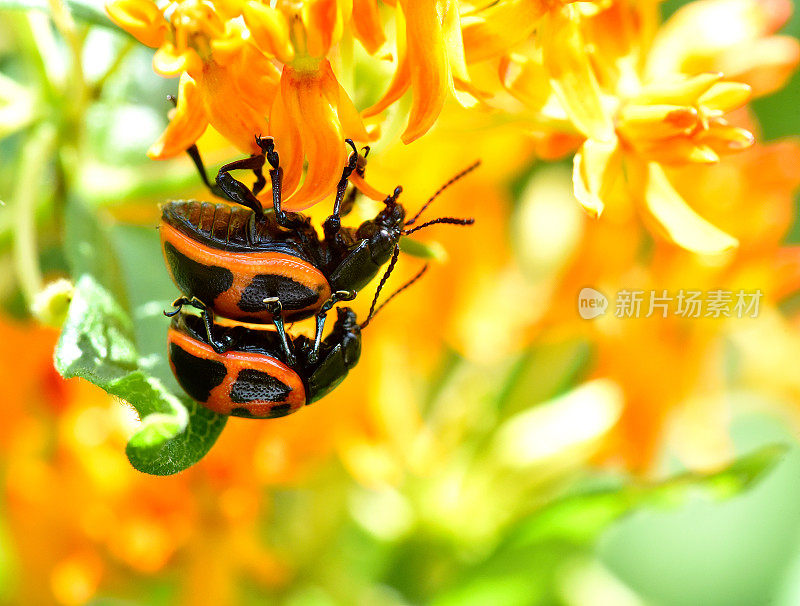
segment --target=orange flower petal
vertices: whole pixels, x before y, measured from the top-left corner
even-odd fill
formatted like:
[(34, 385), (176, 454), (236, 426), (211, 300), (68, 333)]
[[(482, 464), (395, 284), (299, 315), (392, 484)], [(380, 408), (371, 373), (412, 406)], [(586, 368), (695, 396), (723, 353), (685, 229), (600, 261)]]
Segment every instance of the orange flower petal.
[(397, 62), (393, 76), (388, 88), (382, 97), (373, 105), (362, 112), (365, 117), (373, 116), (383, 111), (399, 99), (408, 89), (411, 83), (406, 44), (406, 26), (402, 9), (399, 5), (395, 11), (396, 36)]
[(352, 23), (355, 37), (360, 41), (369, 54), (374, 54), (386, 43), (386, 38), (380, 22), (380, 17), (376, 0), (353, 0)]
[(180, 78), (177, 106), (166, 129), (159, 138), (150, 148), (147, 153), (151, 159), (163, 159), (175, 156), (182, 153), (198, 140), (208, 126), (208, 121), (202, 101), (195, 82), (187, 73)]
[(717, 121), (711, 121), (707, 129), (699, 133), (695, 140), (699, 143), (706, 145), (711, 148), (718, 154), (723, 154), (739, 152), (750, 147), (755, 143), (755, 139), (752, 133), (745, 129), (728, 124), (722, 120)]
[(120, 27), (129, 33), (142, 43), (156, 49), (164, 43), (168, 29), (167, 24), (160, 10), (155, 3), (148, 0), (116, 0), (106, 5), (106, 10), (112, 20)]
[(672, 137), (686, 132), (698, 123), (698, 111), (692, 107), (687, 107), (672, 105), (642, 105), (628, 104), (621, 109), (617, 129), (628, 140), (644, 139), (651, 140)]
[(607, 141), (613, 140), (614, 130), (612, 121), (603, 108), (601, 91), (586, 49), (586, 43), (575, 20), (557, 15), (547, 19), (542, 34), (543, 62), (550, 75), (552, 87), (561, 104), (576, 128), (589, 138)]
[(188, 48), (182, 52), (178, 52), (175, 46), (169, 42), (165, 42), (156, 51), (153, 57), (153, 66), (155, 71), (159, 74), (166, 77), (175, 77), (187, 72), (197, 79), (202, 70), (202, 62), (194, 49)]
[(748, 48), (752, 42), (777, 30), (791, 16), (792, 4), (789, 0), (706, 0), (688, 3), (675, 13), (660, 29), (654, 41), (648, 57), (647, 73), (653, 78), (670, 73), (691, 73), (699, 70), (718, 69), (731, 73), (716, 64), (717, 59), (730, 50)]
[[(296, 116), (290, 114), (284, 101), (283, 82), (282, 80), (280, 91), (272, 105), (269, 123), (270, 135), (274, 137), (276, 148), (280, 156), (280, 162), (283, 169), (283, 177), (282, 196), (287, 197), (297, 189), (302, 178), (304, 157), (304, 147)], [(258, 197), (268, 206), (272, 204), (272, 194), (268, 190)]]
[(269, 114), (272, 104), (279, 91), (280, 73), (274, 62), (270, 60), (251, 44), (245, 44), (240, 49), (236, 56), (226, 68), (234, 75), (239, 75), (235, 79), (236, 87), (243, 99), (259, 113), (265, 115)]
[(534, 31), (538, 20), (547, 10), (546, 3), (535, 0), (508, 0), (503, 2), (494, 2), (485, 9), (461, 17), (463, 43), (467, 62), (472, 63), (500, 56), (517, 44), (525, 40)]
[(410, 70), (406, 54), (404, 53), (398, 57), (398, 64), (388, 88), (382, 97), (373, 105), (363, 110), (362, 115), (368, 117), (376, 115), (383, 111), (402, 97), (409, 87), (411, 83), (410, 76)]
[(257, 45), (265, 52), (275, 57), (284, 64), (292, 62), (294, 56), (294, 50), (289, 38), (289, 26), (285, 16), (282, 12), (254, 0), (250, 0), (243, 7), (243, 15), (245, 22)]
[(726, 81), (728, 82), (717, 82), (699, 98), (699, 103), (705, 109), (721, 112), (728, 112), (738, 108), (746, 104), (750, 97), (752, 92), (751, 87), (744, 83)]
[[(239, 83), (244, 76), (235, 71), (218, 65), (212, 60), (205, 62), (202, 79), (198, 83), (207, 112), (209, 122), (216, 130), (243, 152), (256, 154), (259, 150), (255, 142), (255, 136), (267, 132), (268, 125), (263, 110), (254, 106), (250, 96), (244, 94), (240, 88)], [(256, 100), (260, 97), (256, 96), (251, 98)], [(262, 91), (263, 95), (269, 91)], [(249, 76), (246, 72), (245, 77)]]
[(701, 217), (687, 205), (685, 201), (673, 187), (659, 164), (651, 162), (647, 164), (644, 194), (644, 203), (649, 215), (653, 219), (663, 235), (682, 248), (701, 254), (719, 254), (730, 250), (738, 246), (738, 241)]
[(596, 219), (602, 212), (605, 205), (604, 200), (613, 187), (621, 171), (621, 159), (616, 141), (607, 142), (588, 139), (574, 156), (573, 165), (573, 183), (575, 196), (590, 216)]
[(401, 2), (407, 21), (406, 25), (408, 61), (411, 67), (410, 74), (412, 93), (412, 103), (408, 124), (401, 138), (407, 145), (424, 134), (433, 126), (443, 107), (450, 81), (447, 57), (440, 24), (436, 0), (406, 0)]
[(367, 141), (372, 139), (366, 131), (360, 116), (348, 94), (339, 83), (329, 63), (326, 59), (320, 67), (325, 94), (331, 104), (336, 107), (338, 118), (342, 126), (343, 131), (347, 137), (360, 141)]
[(318, 202), (333, 191), (340, 178), (347, 157), (342, 130), (334, 108), (324, 95), (324, 75), (320, 73), (309, 74), (297, 72), (287, 65), (283, 70), (281, 93), (290, 117), (297, 121), (304, 145), (308, 168), (305, 179), (300, 189), (287, 198), (286, 207), (293, 210), (301, 210), (309, 207)]
[(347, 3), (340, 0), (310, 0), (302, 4), (303, 22), (305, 26), (307, 51), (312, 57), (325, 57), (333, 43), (341, 38), (344, 26), (343, 10), (349, 15), (352, 11), (352, 6), (343, 8), (339, 5)]
[(670, 138), (656, 140), (650, 145), (643, 145), (644, 141), (637, 141), (637, 151), (643, 156), (650, 160), (668, 164), (701, 163), (709, 164), (719, 162), (719, 155), (709, 146), (684, 136), (677, 136)]
[(513, 55), (502, 58), (499, 64), (499, 77), (507, 91), (533, 111), (541, 109), (546, 103), (552, 93), (548, 74), (541, 62), (521, 55)]
[(734, 47), (726, 51), (719, 59), (718, 68), (735, 80), (747, 83), (753, 90), (753, 96), (764, 96), (782, 88), (795, 71), (800, 61), (800, 41), (789, 36), (771, 36), (741, 47)]
[(445, 0), (440, 9), (443, 15), (442, 24), (442, 33), (448, 62), (453, 80), (469, 83), (470, 79), (466, 62), (458, 4), (453, 0)]
[(350, 175), (349, 180), (354, 186), (356, 186), (361, 193), (371, 199), (377, 201), (383, 201), (387, 196), (387, 194), (378, 190), (369, 184), (354, 172)]
[(691, 77), (675, 76), (645, 85), (644, 89), (631, 101), (640, 105), (663, 104), (683, 106), (695, 105), (701, 96), (722, 79), (722, 73), (708, 72)]

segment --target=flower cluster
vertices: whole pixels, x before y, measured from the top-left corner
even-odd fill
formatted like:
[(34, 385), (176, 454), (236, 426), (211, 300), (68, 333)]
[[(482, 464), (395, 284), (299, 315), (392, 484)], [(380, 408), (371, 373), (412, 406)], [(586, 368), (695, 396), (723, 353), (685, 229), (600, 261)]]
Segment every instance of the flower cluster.
[[(449, 97), (465, 106), (518, 117), (547, 157), (578, 149), (574, 161), (575, 196), (593, 217), (620, 197), (641, 208), (643, 219), (658, 233), (679, 246), (698, 253), (717, 254), (737, 246), (737, 240), (704, 219), (678, 195), (665, 172), (671, 166), (718, 163), (720, 156), (747, 149), (755, 140), (735, 113), (754, 94), (764, 94), (780, 87), (799, 61), (800, 47), (793, 38), (773, 34), (791, 14), (789, 1), (711, 0), (689, 4), (659, 29), (656, 4), (651, 2), (553, 2), (517, 0), (511, 2), (399, 1), (383, 9), (376, 0), (261, 3), (257, 0), (198, 1), (112, 0), (107, 9), (114, 20), (144, 43), (157, 49), (153, 65), (160, 74), (181, 77), (178, 105), (169, 128), (149, 152), (156, 159), (176, 155), (195, 142), (209, 123), (242, 151), (255, 152), (254, 135), (272, 134), (285, 161), (287, 208), (308, 208), (332, 192), (345, 152), (340, 143), (345, 136), (365, 142), (379, 135), (378, 117), (410, 91), (411, 99), (403, 142), (415, 141), (433, 126)], [(353, 55), (352, 38), (376, 58), (394, 58), (394, 72), (381, 98), (359, 113), (351, 99), (364, 83), (358, 82), (349, 94), (340, 82), (353, 80), (352, 66), (343, 59)], [(382, 19), (391, 11), (395, 35), (386, 36)], [(304, 160), (308, 168), (302, 185)]]

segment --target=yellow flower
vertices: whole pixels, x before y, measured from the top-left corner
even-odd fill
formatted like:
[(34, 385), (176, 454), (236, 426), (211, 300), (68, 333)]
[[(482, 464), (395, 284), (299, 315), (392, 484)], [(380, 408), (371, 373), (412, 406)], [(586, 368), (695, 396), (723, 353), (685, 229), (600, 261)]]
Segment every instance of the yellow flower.
[(757, 96), (768, 94), (782, 87), (796, 68), (800, 57), (800, 43), (793, 37), (773, 34), (785, 24), (792, 12), (792, 3), (788, 0), (708, 0), (687, 4), (674, 14), (656, 35), (648, 56), (647, 72), (655, 76), (667, 73), (697, 73), (706, 71), (723, 72), (727, 77), (750, 85)]
[[(729, 123), (725, 115), (747, 103), (752, 87), (711, 69), (731, 68), (728, 51), (743, 38), (774, 48), (769, 27), (750, 23), (756, 11), (735, 10), (725, 16), (730, 25), (749, 32), (740, 36), (731, 35), (711, 47), (708, 34), (695, 36), (699, 20), (681, 11), (655, 35), (655, 4), (619, 2), (590, 16), (569, 4), (558, 13), (544, 16), (537, 46), (531, 52), (511, 54), (501, 62), (501, 77), (509, 92), (539, 115), (544, 125), (582, 135), (585, 139), (574, 159), (575, 195), (591, 216), (598, 216), (620, 188), (641, 207), (645, 221), (671, 242), (698, 253), (717, 254), (737, 246), (736, 240), (701, 217), (677, 194), (665, 171), (667, 166), (717, 162), (720, 156), (749, 148), (755, 140), (749, 131)], [(751, 81), (763, 82), (782, 78), (793, 59), (783, 44), (784, 52), (758, 55), (765, 62), (749, 61), (747, 69)], [(755, 0), (702, 0), (684, 8), (702, 16), (702, 24), (708, 31), (707, 11), (727, 2), (754, 6)], [(705, 57), (706, 61), (665, 60), (678, 45), (686, 57)]]
[[(775, 340), (777, 305), (800, 288), (800, 250), (781, 245), (795, 215), (795, 198), (800, 182), (800, 146), (796, 140), (756, 146), (748, 153), (727, 157), (712, 166), (694, 163), (663, 169), (674, 189), (690, 205), (741, 243), (738, 249), (713, 261), (662, 241), (648, 242), (647, 234), (623, 198), (608, 205), (606, 220), (587, 225), (577, 250), (563, 275), (543, 326), (552, 328), (549, 333), (579, 335), (592, 343), (597, 353), (593, 376), (613, 380), (625, 393), (625, 410), (606, 454), (615, 461), (621, 457), (631, 468), (650, 471), (667, 441), (691, 468), (708, 468), (725, 463), (731, 455), (726, 423), (728, 415), (724, 390), (731, 382), (726, 376), (731, 335), (742, 337), (742, 353), (749, 360), (737, 368), (737, 375), (762, 377), (754, 387), (787, 388), (787, 403), (795, 400), (799, 382), (778, 377), (776, 357), (765, 363), (763, 357)], [(731, 302), (731, 318), (705, 318), (706, 306), (697, 318), (676, 315), (679, 291), (698, 291), (704, 300), (712, 290), (730, 291), (735, 297), (740, 288), (749, 293), (762, 291), (758, 318), (738, 318)], [(589, 283), (609, 297), (610, 310), (602, 317), (588, 322), (575, 314), (575, 295)], [(642, 291), (639, 317), (615, 318), (615, 293), (622, 289)], [(660, 298), (665, 290), (670, 299), (666, 318), (658, 307), (648, 319), (651, 292)], [(796, 334), (784, 325), (784, 347), (798, 348)], [(775, 372), (768, 380), (762, 376), (768, 366)], [(650, 246), (646, 260), (640, 255), (644, 246)]]
[[(149, 151), (151, 158), (167, 158), (181, 153), (200, 137), (209, 124), (243, 152), (256, 153), (255, 135), (272, 135), (281, 154), (284, 173), (283, 191), (287, 209), (301, 210), (323, 199), (334, 190), (347, 156), (343, 138), (365, 141), (370, 139), (347, 92), (341, 87), (327, 57), (333, 45), (338, 42), (353, 13), (353, 4), (345, 1), (317, 0), (301, 4), (282, 2), (276, 7), (253, 0), (231, 0), (212, 2), (181, 0), (169, 3), (161, 9), (151, 0), (114, 0), (107, 5), (110, 17), (144, 44), (158, 49), (154, 57), (154, 69), (163, 76), (181, 76), (178, 103), (167, 129)], [(365, 12), (354, 19), (355, 34), (369, 48), (377, 48), (383, 43), (375, 5), (365, 0), (355, 4)], [(266, 190), (260, 195), (268, 205), (272, 194)], [(308, 170), (303, 180), (303, 166), (307, 161)]]

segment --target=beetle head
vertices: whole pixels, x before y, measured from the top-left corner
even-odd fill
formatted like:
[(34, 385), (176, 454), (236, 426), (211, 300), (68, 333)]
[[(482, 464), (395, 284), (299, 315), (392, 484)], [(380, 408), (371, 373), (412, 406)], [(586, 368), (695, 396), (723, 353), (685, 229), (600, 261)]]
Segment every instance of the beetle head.
[(404, 228), (406, 214), (405, 209), (402, 204), (397, 201), (398, 196), (402, 191), (402, 186), (397, 186), (391, 195), (384, 200), (385, 207), (376, 216), (374, 220), (375, 224), (381, 228), (391, 231), (400, 231)]

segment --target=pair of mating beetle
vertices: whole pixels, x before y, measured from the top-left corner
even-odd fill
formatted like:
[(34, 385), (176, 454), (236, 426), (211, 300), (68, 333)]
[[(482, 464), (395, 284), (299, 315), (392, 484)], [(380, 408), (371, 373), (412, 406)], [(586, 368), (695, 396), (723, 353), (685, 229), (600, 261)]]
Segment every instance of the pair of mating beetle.
[[(354, 171), (363, 178), (368, 150), (361, 156), (351, 140), (346, 140), (352, 150), (337, 186), (333, 212), (324, 222), (322, 240), (307, 217), (281, 209), (282, 170), (272, 138), (255, 137), (261, 153), (224, 165), (211, 185), (196, 147), (187, 150), (210, 191), (237, 205), (191, 201), (174, 201), (163, 205), (160, 229), (163, 251), (171, 277), (184, 295), (173, 303), (174, 311), (164, 313), (173, 318), (168, 334), (170, 365), (180, 385), (191, 397), (216, 413), (253, 418), (273, 418), (289, 414), (325, 396), (344, 379), (361, 355), (361, 331), (374, 317), (379, 294), (399, 258), (399, 238), (436, 223), (470, 225), (474, 219), (441, 217), (410, 228), (438, 194), (478, 165), (463, 170), (436, 192), (412, 219), (405, 221), (405, 209), (397, 199), (403, 188), (397, 186), (375, 218), (354, 229), (341, 225), (341, 217), (349, 212), (355, 199), (355, 187), (345, 199), (349, 178)], [(366, 321), (360, 324), (349, 307), (338, 308), (334, 329), (322, 340), (326, 316), (337, 302), (352, 300), (388, 261), (389, 265), (378, 286)], [(287, 336), (285, 322), (316, 317), (315, 339)], [(262, 170), (268, 164), (274, 209), (266, 213), (256, 195), (267, 185)], [(257, 178), (252, 190), (229, 174), (231, 170), (251, 169)], [(215, 315), (237, 322), (274, 324), (275, 330), (216, 324)], [(388, 298), (384, 304), (423, 275), (426, 267)], [(186, 304), (199, 310), (200, 317), (181, 311)]]

